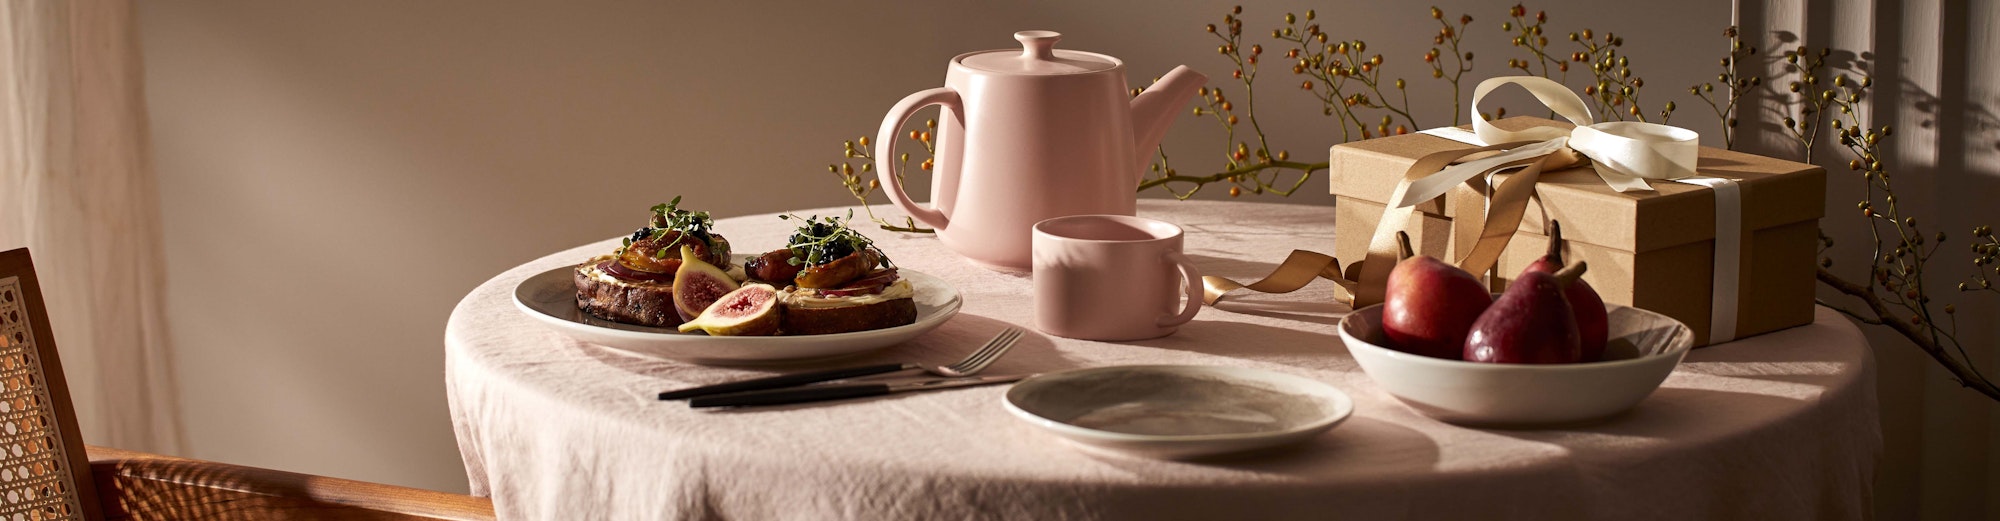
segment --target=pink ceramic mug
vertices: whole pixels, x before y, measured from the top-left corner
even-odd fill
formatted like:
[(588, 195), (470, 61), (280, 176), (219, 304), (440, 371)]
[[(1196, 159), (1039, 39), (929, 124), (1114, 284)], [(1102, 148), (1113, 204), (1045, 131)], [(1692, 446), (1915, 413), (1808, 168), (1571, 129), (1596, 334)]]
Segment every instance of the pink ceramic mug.
[(1184, 231), (1176, 225), (1152, 219), (1115, 215), (1079, 215), (1042, 220), (1033, 227), (1032, 256), (1036, 324), (1041, 331), (1062, 337), (1109, 341), (1142, 340), (1170, 335), (1200, 311), (1203, 292), (1199, 274), (1182, 252)]

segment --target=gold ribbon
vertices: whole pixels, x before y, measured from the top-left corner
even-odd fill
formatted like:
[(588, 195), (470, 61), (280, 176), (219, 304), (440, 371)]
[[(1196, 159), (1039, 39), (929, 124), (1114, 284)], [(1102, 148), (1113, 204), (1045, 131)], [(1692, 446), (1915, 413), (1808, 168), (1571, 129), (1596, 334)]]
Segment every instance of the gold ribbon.
[(1238, 289), (1245, 289), (1266, 293), (1287, 293), (1302, 288), (1318, 278), (1332, 280), (1352, 292), (1353, 284), (1341, 273), (1339, 261), (1331, 256), (1307, 250), (1293, 250), (1284, 262), (1271, 274), (1262, 279), (1247, 285), (1238, 283), (1233, 280), (1216, 276), (1204, 276), (1204, 302), (1212, 306), (1228, 292)]
[[(1608, 186), (1618, 191), (1651, 190), (1645, 179), (1671, 180), (1694, 176), (1699, 135), (1689, 130), (1657, 124), (1629, 122), (1593, 123), (1583, 100), (1557, 82), (1538, 77), (1518, 76), (1487, 79), (1475, 88), (1472, 107), (1474, 132), (1485, 146), (1440, 152), (1421, 157), (1409, 168), (1388, 199), (1389, 203), (1371, 238), (1366, 258), (1342, 271), (1338, 259), (1315, 252), (1296, 250), (1271, 274), (1246, 286), (1224, 277), (1204, 276), (1205, 302), (1212, 306), (1231, 290), (1244, 289), (1268, 293), (1285, 293), (1300, 289), (1319, 277), (1334, 281), (1347, 291), (1346, 302), (1355, 309), (1383, 301), (1387, 278), (1399, 256), (1396, 233), (1407, 225), (1417, 204), (1437, 198), (1459, 184), (1494, 186), (1494, 175), (1519, 168), (1490, 192), (1477, 241), (1455, 265), (1479, 275), (1492, 269), (1521, 222), (1541, 172), (1592, 164)], [(1545, 126), (1510, 132), (1490, 125), (1478, 115), (1478, 102), (1493, 89), (1509, 84), (1520, 84), (1545, 105), (1577, 125), (1573, 130)]]

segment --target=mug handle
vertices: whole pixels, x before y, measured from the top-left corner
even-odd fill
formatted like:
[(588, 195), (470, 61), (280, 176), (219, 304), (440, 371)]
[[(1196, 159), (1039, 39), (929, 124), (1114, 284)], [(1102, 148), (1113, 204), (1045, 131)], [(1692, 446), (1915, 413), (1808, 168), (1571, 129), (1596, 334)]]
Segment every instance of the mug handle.
[(1171, 327), (1181, 325), (1191, 321), (1200, 310), (1203, 301), (1204, 291), (1200, 274), (1194, 267), (1190, 259), (1180, 252), (1176, 251), (1170, 251), (1165, 253), (1166, 260), (1175, 264), (1181, 276), (1185, 280), (1186, 303), (1178, 315), (1162, 316), (1156, 324), (1160, 327)]
[(937, 209), (920, 207), (907, 196), (898, 169), (897, 153), (898, 131), (909, 117), (917, 110), (932, 105), (941, 105), (958, 114), (964, 114), (959, 94), (947, 87), (939, 87), (913, 93), (892, 107), (881, 124), (877, 140), (882, 152), (876, 155), (876, 169), (879, 182), (885, 189), (888, 199), (915, 219), (941, 231), (948, 227), (949, 218)]

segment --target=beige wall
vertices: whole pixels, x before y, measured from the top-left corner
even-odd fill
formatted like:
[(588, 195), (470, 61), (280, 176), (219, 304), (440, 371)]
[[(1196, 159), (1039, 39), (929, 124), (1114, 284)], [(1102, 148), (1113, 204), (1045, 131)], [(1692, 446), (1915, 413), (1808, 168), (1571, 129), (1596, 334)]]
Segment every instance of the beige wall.
[[(491, 275), (541, 254), (628, 231), (648, 206), (677, 194), (722, 216), (842, 204), (852, 200), (823, 172), (845, 139), (873, 132), (885, 109), (908, 92), (941, 84), (946, 59), (962, 51), (1012, 46), (1011, 31), (1043, 27), (1066, 33), (1063, 45), (1124, 57), (1138, 82), (1185, 62), (1224, 82), (1230, 75), (1201, 26), (1218, 20), (1228, 3), (1093, 2), (782, 2), (140, 2), (140, 17), (167, 246), (170, 309), (191, 456), (447, 490), (465, 489), (442, 389), (441, 327), (460, 296)], [(1618, 31), (1655, 96), (1676, 96), (1688, 84), (1713, 76), (1727, 2), (1634, 2), (1607, 10), (1599, 1), (1544, 1), (1558, 27)], [(1417, 99), (1444, 100), (1419, 60), (1435, 27), (1419, 3), (1351, 2), (1258, 2), (1247, 7), (1248, 32), (1263, 35), (1290, 9), (1318, 8), (1332, 34), (1366, 39), (1417, 86)], [(1319, 159), (1337, 135), (1285, 69), (1275, 68), (1264, 90), (1265, 128), (1297, 157)], [(1451, 12), (1474, 10), (1478, 77), (1498, 75), (1504, 58), (1521, 56), (1497, 35), (1507, 3), (1439, 2)], [(1168, 139), (1184, 170), (1197, 171), (1222, 147), (1214, 127), (1189, 118)], [(1424, 124), (1443, 123), (1450, 104), (1420, 107)], [(1327, 203), (1321, 178), (1292, 202)], [(1682, 98), (1687, 124), (1709, 124)]]

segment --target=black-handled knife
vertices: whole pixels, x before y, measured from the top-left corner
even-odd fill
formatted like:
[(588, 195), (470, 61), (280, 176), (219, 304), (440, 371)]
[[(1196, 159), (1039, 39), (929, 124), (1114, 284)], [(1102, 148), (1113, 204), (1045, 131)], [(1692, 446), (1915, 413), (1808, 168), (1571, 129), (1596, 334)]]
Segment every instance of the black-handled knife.
[(664, 401), (685, 399), (703, 396), (749, 391), (784, 388), (813, 383), (904, 371), (922, 369), (919, 365), (911, 363), (893, 364), (876, 365), (844, 368), (774, 376), (690, 388), (659, 393), (658, 399)]
[(900, 392), (978, 386), (1018, 381), (1031, 375), (944, 378), (909, 382), (828, 385), (789, 389), (766, 390), (698, 397), (689, 401), (690, 408), (737, 407), (792, 404), (883, 395)]

